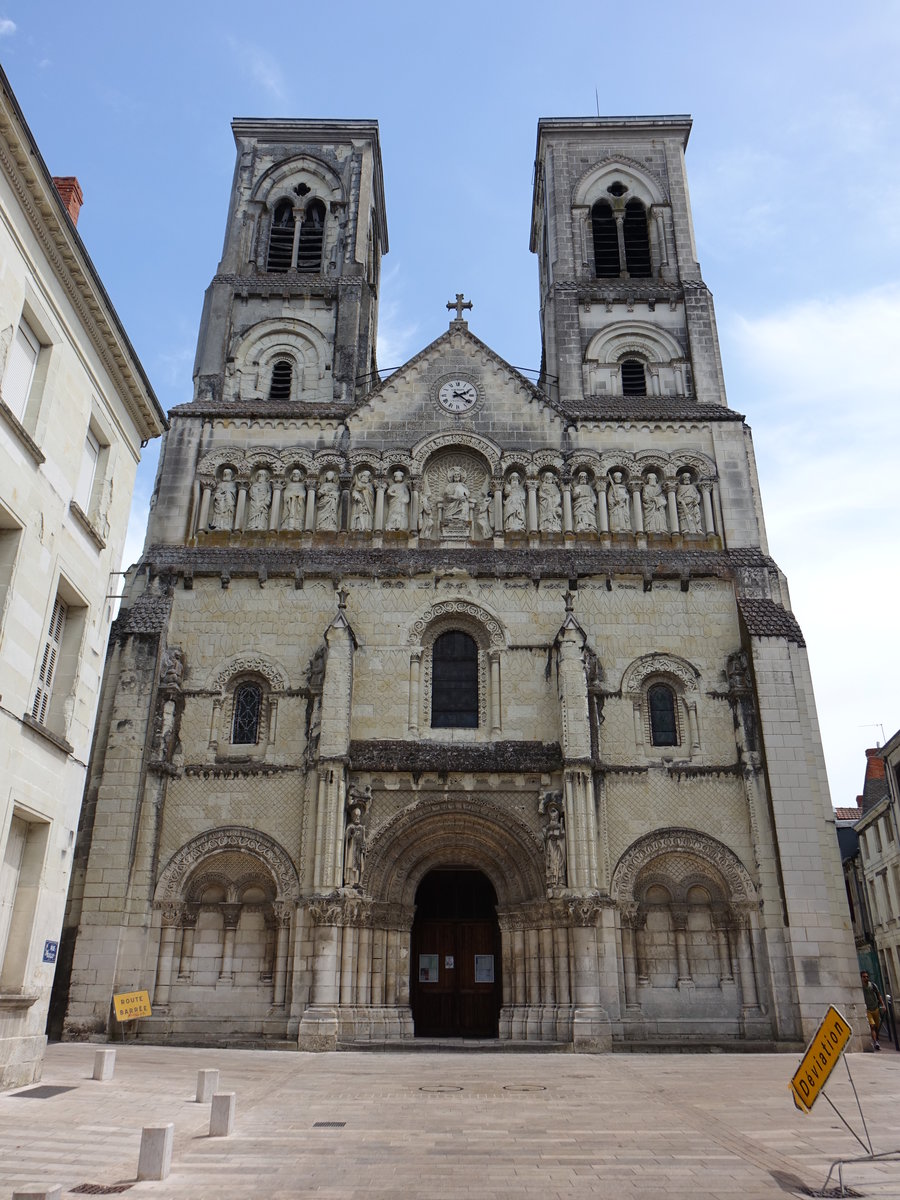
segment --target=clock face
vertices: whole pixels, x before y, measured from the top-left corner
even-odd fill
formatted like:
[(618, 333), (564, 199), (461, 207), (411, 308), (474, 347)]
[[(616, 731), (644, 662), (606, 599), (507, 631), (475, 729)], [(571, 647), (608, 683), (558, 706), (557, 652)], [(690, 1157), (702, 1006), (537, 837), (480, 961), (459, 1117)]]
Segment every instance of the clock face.
[(466, 412), (474, 407), (478, 398), (477, 390), (472, 383), (464, 379), (451, 379), (444, 383), (439, 390), (438, 399), (441, 407), (450, 413), (457, 414)]

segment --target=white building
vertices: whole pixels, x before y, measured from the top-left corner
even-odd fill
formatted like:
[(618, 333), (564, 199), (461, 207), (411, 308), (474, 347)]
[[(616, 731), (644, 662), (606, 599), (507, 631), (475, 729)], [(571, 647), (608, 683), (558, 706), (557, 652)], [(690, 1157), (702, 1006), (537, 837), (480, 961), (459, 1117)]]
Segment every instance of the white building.
[(867, 769), (864, 790), (861, 799), (862, 815), (855, 827), (859, 838), (860, 855), (865, 881), (874, 940), (885, 990), (896, 996), (900, 983), (900, 843), (898, 839), (898, 813), (900, 809), (900, 730), (879, 750), (867, 750)]
[(112, 611), (111, 594), (120, 565), (141, 442), (164, 432), (166, 419), (75, 228), (81, 192), (74, 179), (53, 182), (7, 81), (0, 70), (0, 556), (0, 1088), (28, 1082), (40, 1076), (46, 1018)]

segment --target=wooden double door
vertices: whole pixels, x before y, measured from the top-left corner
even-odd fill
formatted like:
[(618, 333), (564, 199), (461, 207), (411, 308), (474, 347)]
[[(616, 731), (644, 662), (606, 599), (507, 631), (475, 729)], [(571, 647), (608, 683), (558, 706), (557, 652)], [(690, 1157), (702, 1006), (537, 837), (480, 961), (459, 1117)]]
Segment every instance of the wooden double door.
[(416, 899), (416, 916), (412, 930), (411, 1001), (416, 1036), (447, 1037), (497, 1037), (501, 992), (500, 965), (500, 935), (493, 889), (486, 877), (477, 871), (432, 871), (421, 884)]

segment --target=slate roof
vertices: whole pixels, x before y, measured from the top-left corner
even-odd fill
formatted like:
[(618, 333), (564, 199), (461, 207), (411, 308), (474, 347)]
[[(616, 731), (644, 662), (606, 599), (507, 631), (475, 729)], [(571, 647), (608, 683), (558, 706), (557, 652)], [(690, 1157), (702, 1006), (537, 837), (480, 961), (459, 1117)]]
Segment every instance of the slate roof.
[(794, 615), (781, 605), (770, 599), (738, 597), (738, 605), (748, 631), (752, 636), (784, 638), (802, 647), (806, 644), (800, 627)]

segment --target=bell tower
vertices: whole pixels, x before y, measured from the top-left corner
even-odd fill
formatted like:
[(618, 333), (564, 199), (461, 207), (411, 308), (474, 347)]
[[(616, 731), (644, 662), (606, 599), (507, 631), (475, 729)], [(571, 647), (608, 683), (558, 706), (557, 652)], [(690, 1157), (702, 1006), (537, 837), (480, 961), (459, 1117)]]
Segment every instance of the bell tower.
[(565, 407), (611, 409), (634, 396), (725, 405), (725, 396), (711, 296), (702, 280), (696, 254), (684, 160), (692, 120), (687, 116), (542, 119), (538, 124), (531, 244), (539, 259), (544, 390)]

